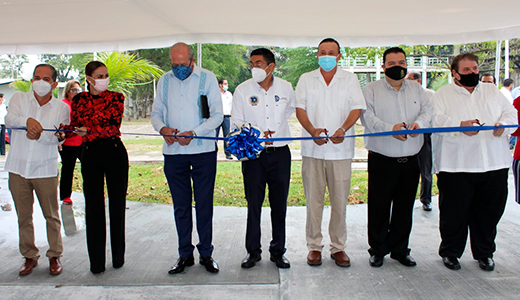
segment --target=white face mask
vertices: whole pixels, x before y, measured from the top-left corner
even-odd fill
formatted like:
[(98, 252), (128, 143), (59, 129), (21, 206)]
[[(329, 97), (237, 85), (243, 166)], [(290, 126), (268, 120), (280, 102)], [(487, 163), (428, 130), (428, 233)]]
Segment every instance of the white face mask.
[(35, 93), (41, 97), (45, 96), (46, 95), (50, 92), (52, 88), (51, 84), (43, 80), (32, 81), (32, 88)]
[(101, 93), (102, 92), (106, 90), (107, 90), (108, 87), (110, 82), (108, 77), (105, 79), (95, 79), (95, 85), (93, 86), (97, 91)]
[(227, 91), (229, 87), (227, 86), (229, 85), (223, 85), (222, 89), (225, 91)]
[[(264, 81), (268, 74), (266, 73), (265, 69), (259, 68), (253, 68), (251, 69), (252, 77), (257, 83)], [(266, 70), (269, 66), (269, 65), (266, 68)]]

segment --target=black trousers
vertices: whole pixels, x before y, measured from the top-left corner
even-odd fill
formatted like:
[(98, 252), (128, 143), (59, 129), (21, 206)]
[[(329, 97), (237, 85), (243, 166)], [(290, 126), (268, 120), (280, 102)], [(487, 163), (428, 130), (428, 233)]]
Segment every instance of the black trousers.
[(269, 249), (270, 253), (274, 255), (281, 255), (285, 253), (287, 199), (289, 190), (291, 170), (291, 154), (288, 146), (276, 148), (269, 148), (263, 151), (258, 159), (252, 160), (242, 162), (242, 168), (245, 196), (248, 203), (248, 208), (246, 238), (246, 249), (248, 253), (259, 254), (262, 252), (261, 247), (261, 215), (262, 207), (265, 197), (266, 183), (269, 189), (269, 200), (271, 212), (272, 238)]
[(418, 159), (419, 163), (421, 177), (420, 194), (420, 201), (424, 204), (431, 204), (432, 182), (432, 156), (431, 137), (431, 133), (427, 133), (429, 134), (424, 134), (424, 143), (418, 155)]
[(5, 125), (0, 125), (0, 153), (1, 155), (5, 155), (6, 149), (6, 144), (5, 137), (6, 129)]
[(110, 235), (113, 267), (119, 268), (124, 264), (125, 248), (125, 215), (126, 197), (128, 182), (128, 157), (125, 147), (119, 138), (106, 138), (84, 143), (81, 161), (81, 168), (83, 179), (83, 187), (85, 199), (86, 229), (87, 246), (90, 262), (91, 272), (98, 273), (105, 270), (106, 245), (106, 224), (104, 190), (105, 176), (107, 185), (110, 226)]
[(472, 254), (474, 259), (492, 257), (496, 249), (495, 241), (498, 223), (505, 209), (507, 194), (508, 168), (480, 173), (456, 173), (440, 172), (438, 176), (441, 242), (438, 254), (443, 257), (452, 256), (460, 258), (464, 251), (469, 230)]
[(396, 158), (392, 158), (370, 151), (368, 157), (368, 239), (370, 247), (369, 252), (372, 255), (384, 256), (389, 253), (397, 255), (406, 255), (411, 251), (408, 247), (412, 225), (413, 209), (419, 178), (419, 167), (416, 155), (408, 157)]
[(59, 186), (60, 196), (60, 201), (71, 196), (72, 190), (74, 171), (76, 164), (77, 159), (81, 157), (81, 154), (83, 147), (82, 145), (78, 146), (72, 146), (62, 145), (62, 149), (59, 153), (61, 158), (62, 165), (60, 175), (60, 182)]

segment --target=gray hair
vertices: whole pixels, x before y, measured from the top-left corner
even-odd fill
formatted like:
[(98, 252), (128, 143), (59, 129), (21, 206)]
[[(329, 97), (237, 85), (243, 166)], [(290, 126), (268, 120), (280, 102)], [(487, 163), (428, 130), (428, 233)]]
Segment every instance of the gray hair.
[(78, 84), (81, 88), (81, 84), (76, 80), (69, 80), (66, 84), (64, 89), (63, 90), (63, 98), (67, 98), (67, 94), (70, 90), (74, 84)]

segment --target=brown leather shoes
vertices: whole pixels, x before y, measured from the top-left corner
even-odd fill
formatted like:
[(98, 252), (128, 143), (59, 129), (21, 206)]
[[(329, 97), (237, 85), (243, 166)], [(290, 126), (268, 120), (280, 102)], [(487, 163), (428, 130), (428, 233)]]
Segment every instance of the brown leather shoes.
[(322, 264), (322, 262), (321, 251), (314, 250), (310, 250), (307, 257), (307, 264), (311, 266), (318, 266)]
[(51, 275), (58, 275), (62, 273), (63, 269), (61, 262), (59, 257), (51, 257), (53, 258), (49, 258), (49, 262), (50, 266), (49, 267), (49, 271)]
[(38, 264), (38, 259), (25, 258), (25, 263), (21, 266), (19, 271), (19, 275), (27, 275), (31, 273), (32, 273), (34, 267), (35, 268)]
[(350, 267), (350, 259), (347, 254), (343, 251), (339, 251), (330, 255), (333, 260), (335, 260), (336, 265), (337, 265), (341, 267)]

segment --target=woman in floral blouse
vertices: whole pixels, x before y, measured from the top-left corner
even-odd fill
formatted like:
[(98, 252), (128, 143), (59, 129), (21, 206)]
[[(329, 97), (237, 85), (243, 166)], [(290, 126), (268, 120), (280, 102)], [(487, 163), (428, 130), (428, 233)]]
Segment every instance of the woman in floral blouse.
[(120, 129), (124, 108), (124, 96), (120, 93), (107, 90), (109, 83), (109, 75), (106, 66), (102, 63), (95, 60), (86, 65), (85, 72), (88, 85), (88, 92), (83, 92), (73, 97), (70, 129), (75, 129), (77, 134), (83, 137), (83, 150), (81, 162), (81, 168), (83, 179), (83, 190), (85, 199), (86, 229), (87, 246), (90, 262), (90, 271), (95, 274), (102, 274), (105, 270), (106, 244), (106, 226), (104, 184), (105, 177), (107, 185), (112, 259), (113, 268), (123, 267), (125, 254), (125, 211), (128, 180), (128, 156), (125, 148), (120, 138)]

